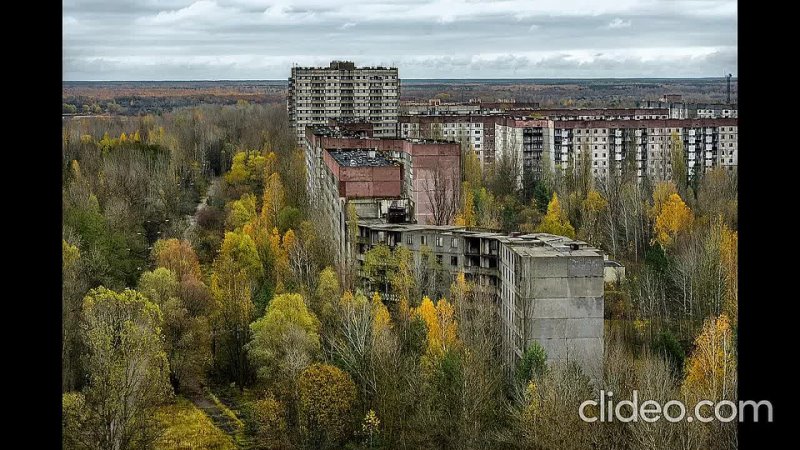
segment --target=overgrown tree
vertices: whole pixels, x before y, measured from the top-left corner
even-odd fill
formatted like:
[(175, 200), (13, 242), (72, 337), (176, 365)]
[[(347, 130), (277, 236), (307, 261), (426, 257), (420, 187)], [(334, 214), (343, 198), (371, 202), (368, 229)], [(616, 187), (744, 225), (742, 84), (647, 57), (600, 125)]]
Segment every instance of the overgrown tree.
[(309, 448), (336, 448), (349, 433), (352, 425), (351, 409), (356, 399), (356, 391), (354, 383), (348, 374), (334, 366), (323, 364), (314, 364), (306, 369), (300, 376), (298, 383), (300, 402), (299, 414), (300, 422), (300, 429), (304, 444)]
[(575, 239), (575, 230), (569, 221), (561, 207), (557, 194), (555, 192), (552, 198), (548, 205), (547, 213), (543, 218), (536, 230), (537, 232), (548, 233), (560, 236), (564, 236)]
[(134, 449), (146, 447), (156, 438), (158, 430), (153, 417), (154, 408), (168, 400), (173, 393), (168, 380), (170, 368), (162, 346), (161, 329), (162, 317), (158, 306), (148, 300), (141, 294), (133, 290), (117, 292), (100, 287), (90, 291), (84, 299), (82, 330), (83, 341), (87, 350), (84, 363), (88, 377), (87, 386), (79, 395), (69, 394), (64, 404), (66, 418), (72, 422), (64, 431), (69, 433), (64, 442), (80, 443), (83, 448), (108, 449)]

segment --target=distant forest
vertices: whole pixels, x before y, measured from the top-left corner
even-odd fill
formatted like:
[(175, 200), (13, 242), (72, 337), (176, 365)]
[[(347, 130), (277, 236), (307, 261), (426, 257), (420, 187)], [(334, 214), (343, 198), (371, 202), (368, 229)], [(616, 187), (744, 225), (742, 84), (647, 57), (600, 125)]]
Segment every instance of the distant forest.
[[(703, 78), (697, 79), (505, 79), (479, 80), (448, 80), (406, 79), (401, 82), (401, 101), (424, 101), (433, 97), (446, 101), (467, 101), (478, 98), (484, 101), (494, 101), (514, 98), (518, 102), (539, 102), (542, 107), (634, 107), (637, 101), (656, 100), (665, 94), (680, 94), (688, 102), (717, 103), (726, 101), (727, 87), (725, 78)], [(268, 105), (285, 104), (287, 84), (286, 80), (247, 80), (243, 81), (149, 81), (101, 82), (87, 81), (63, 82), (62, 108), (64, 115), (127, 115), (160, 114), (182, 107), (204, 104), (215, 105), (234, 105), (240, 102)], [(738, 83), (734, 78), (731, 88), (733, 102), (738, 96)]]

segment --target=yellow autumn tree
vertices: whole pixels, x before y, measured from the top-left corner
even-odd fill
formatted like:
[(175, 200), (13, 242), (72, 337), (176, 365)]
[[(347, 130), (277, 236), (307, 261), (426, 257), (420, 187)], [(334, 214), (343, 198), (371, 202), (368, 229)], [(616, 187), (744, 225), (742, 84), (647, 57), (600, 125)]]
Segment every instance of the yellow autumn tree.
[(463, 270), (457, 274), (455, 279), (450, 288), (451, 293), (451, 297), (455, 300), (460, 299), (464, 299), (468, 294), (470, 290), (470, 287), (466, 280)]
[(354, 303), (354, 296), (351, 290), (344, 291), (339, 299), (338, 308), (343, 309), (347, 308)]
[(663, 247), (667, 247), (674, 242), (677, 235), (689, 229), (694, 221), (693, 213), (677, 193), (670, 195), (666, 202), (662, 206), (660, 212), (656, 218), (654, 225), (655, 238)]
[(408, 300), (405, 298), (401, 298), (399, 302), (398, 309), (398, 317), (401, 321), (405, 322), (411, 319), (413, 315), (414, 311), (410, 306)]
[(601, 212), (608, 207), (608, 202), (598, 191), (591, 189), (582, 203), (582, 207), (584, 215), (584, 229), (588, 241), (594, 242), (597, 234), (597, 227)]
[(185, 275), (190, 275), (199, 280), (201, 277), (201, 270), (198, 258), (189, 241), (172, 238), (168, 239), (160, 239), (153, 244), (152, 258), (155, 262), (156, 267), (163, 267), (169, 269), (177, 276), (178, 280), (182, 280)]
[(395, 267), (390, 276), (389, 281), (393, 293), (402, 298), (411, 298), (411, 292), (416, 288), (414, 273), (414, 261), (412, 252), (407, 247), (399, 246), (394, 249), (392, 262)]
[(240, 230), (244, 225), (253, 220), (256, 216), (256, 196), (248, 193), (243, 195), (240, 199), (230, 202), (228, 206), (229, 211), (226, 220), (226, 228), (230, 230)]
[(456, 226), (462, 226), (471, 227), (475, 226), (476, 222), (475, 206), (474, 197), (471, 184), (465, 181), (462, 184), (461, 194), (462, 196), (460, 209), (456, 217), (455, 222)]
[(288, 254), (292, 251), (296, 244), (296, 236), (293, 230), (289, 228), (284, 235), (282, 241), (283, 250)]
[(379, 293), (377, 291), (372, 295), (371, 305), (373, 320), (372, 325), (373, 333), (378, 334), (388, 331), (391, 327), (391, 321), (389, 311), (382, 301)]
[(308, 443), (308, 448), (341, 448), (340, 442), (351, 434), (350, 427), (350, 415), (357, 398), (357, 390), (354, 382), (349, 374), (334, 366), (326, 364), (313, 364), (302, 372), (298, 380), (298, 415), (299, 431), (303, 440)]
[[(290, 270), (288, 253), (287, 250), (287, 245), (283, 243), (284, 239), (283, 240), (277, 228), (273, 226), (269, 239), (269, 251), (273, 258), (276, 283), (276, 292), (283, 292), (285, 283)], [(288, 244), (289, 248), (293, 245), (294, 237), (293, 231), (289, 237), (290, 244)]]
[(479, 187), (482, 185), (483, 177), (480, 160), (477, 154), (474, 150), (471, 149), (465, 153), (464, 164), (464, 180), (469, 183), (471, 187)]
[(539, 225), (536, 229), (536, 232), (547, 233), (560, 236), (565, 236), (572, 239), (575, 239), (575, 229), (569, 221), (565, 211), (561, 207), (557, 194), (554, 192), (547, 208), (547, 212)]
[(278, 214), (285, 205), (285, 192), (279, 173), (272, 173), (267, 180), (264, 191), (262, 204), (261, 217), (263, 223), (269, 227), (277, 225)]
[(688, 397), (695, 399), (733, 399), (736, 392), (737, 375), (736, 346), (730, 322), (725, 313), (716, 318), (707, 319), (695, 342), (695, 348), (687, 362), (687, 370), (683, 386), (684, 392)]
[(443, 297), (434, 305), (430, 298), (426, 296), (415, 310), (416, 315), (422, 319), (426, 325), (427, 333), (427, 343), (426, 356), (432, 360), (440, 358), (450, 349), (457, 345), (457, 323), (455, 319), (453, 306)]
[(664, 206), (672, 195), (678, 193), (676, 185), (671, 181), (660, 181), (654, 186), (653, 195), (653, 205), (650, 209), (650, 216), (653, 218), (657, 218), (661, 213)]
[(251, 407), (253, 422), (255, 422), (256, 434), (259, 444), (262, 448), (275, 449), (282, 449), (290, 447), (288, 429), (286, 418), (286, 412), (283, 403), (275, 399), (270, 392), (264, 398), (253, 402)]
[(236, 153), (233, 158), (230, 170), (224, 176), (225, 180), (229, 185), (237, 187), (248, 186), (253, 189), (261, 185), (264, 181), (264, 167), (266, 163), (265, 157), (258, 152), (248, 151), (242, 151)]
[(459, 312), (458, 317), (463, 317), (464, 309), (466, 306), (467, 297), (471, 290), (471, 286), (467, 282), (463, 271), (459, 271), (450, 287), (450, 294), (454, 308)]
[(233, 157), (230, 169), (224, 176), (226, 182), (231, 185), (236, 185), (244, 183), (248, 180), (249, 176), (246, 163), (247, 155), (245, 152), (238, 152)]
[(277, 172), (277, 156), (274, 152), (270, 151), (264, 157), (264, 174), (263, 179), (267, 181), (272, 174)]

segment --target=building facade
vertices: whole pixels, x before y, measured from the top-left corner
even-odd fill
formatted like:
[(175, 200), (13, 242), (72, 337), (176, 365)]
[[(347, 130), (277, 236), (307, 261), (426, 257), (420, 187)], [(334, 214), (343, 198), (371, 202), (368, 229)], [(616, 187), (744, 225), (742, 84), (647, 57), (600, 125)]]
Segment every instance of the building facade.
[(541, 180), (544, 171), (552, 172), (554, 167), (553, 162), (554, 141), (555, 137), (553, 121), (548, 119), (536, 119), (517, 117), (505, 117), (495, 123), (495, 162), (505, 159), (511, 162), (517, 169), (517, 184), (521, 187), (526, 176), (537, 181)]
[(453, 219), (445, 214), (449, 212), (455, 213), (459, 196), (461, 175), (461, 150), (458, 144), (446, 141), (426, 139), (401, 139), (369, 137), (366, 133), (329, 126), (306, 127), (305, 138), (308, 192), (313, 205), (329, 219), (331, 229), (338, 242), (343, 243), (347, 217), (347, 203), (353, 203), (359, 218), (385, 220), (392, 216), (401, 221), (424, 224), (449, 222)]
[(440, 266), (453, 277), (462, 271), (467, 280), (476, 284), (494, 299), (494, 309), (498, 315), (502, 336), (503, 356), (508, 368), (514, 368), (534, 340), (543, 346), (550, 362), (573, 361), (579, 364), (588, 375), (599, 376), (603, 357), (604, 321), (604, 258), (601, 252), (582, 241), (541, 233), (521, 235), (506, 235), (499, 233), (472, 230), (462, 227), (380, 223), (360, 220), (357, 247), (358, 264), (363, 263), (365, 252), (377, 245), (386, 245), (392, 248), (403, 246), (410, 249), (417, 265), (425, 252), (432, 252)]
[(460, 143), (465, 151), (470, 150), (476, 152), (483, 167), (492, 166), (496, 159), (496, 124), (505, 122), (509, 117), (547, 119), (558, 121), (621, 120), (636, 120), (665, 119), (669, 118), (669, 110), (665, 108), (596, 108), (592, 109), (572, 108), (545, 109), (539, 108), (532, 103), (481, 103), (458, 105), (463, 109), (453, 113), (450, 109), (438, 109), (418, 110), (399, 115), (396, 133), (398, 137), (443, 139)]
[(292, 67), (288, 87), (287, 105), (290, 123), (294, 130), (299, 144), (303, 143), (306, 126), (327, 124), (329, 119), (337, 118), (350, 119), (363, 119), (373, 123), (375, 135), (379, 137), (390, 137), (395, 136), (400, 94), (400, 84), (397, 68), (377, 67), (356, 67), (354, 62), (332, 61), (329, 67)]
[[(585, 163), (590, 165), (590, 173), (598, 180), (606, 180), (615, 171), (619, 175), (627, 163), (635, 171), (638, 178), (648, 177), (659, 180), (671, 180), (671, 162), (674, 134), (682, 144), (686, 166), (690, 177), (720, 167), (732, 172), (738, 167), (738, 118), (720, 118), (672, 119), (667, 109), (542, 110), (527, 116), (504, 114), (464, 115), (417, 115), (399, 116), (397, 136), (410, 138), (430, 136), (459, 143), (465, 149), (470, 149), (478, 155), (483, 167), (491, 166), (503, 155), (517, 155), (520, 164), (519, 180), (523, 179), (525, 170), (530, 170), (538, 178), (543, 170), (560, 170), (564, 173)], [(541, 161), (548, 162), (547, 167), (541, 166)]]
[(591, 174), (600, 181), (606, 181), (614, 172), (619, 176), (626, 167), (636, 171), (636, 176), (640, 179), (647, 177), (654, 180), (672, 180), (672, 150), (678, 142), (682, 145), (685, 164), (690, 177), (719, 167), (734, 173), (738, 165), (738, 119), (648, 119), (644, 120), (630, 120), (554, 121), (554, 166), (564, 172), (581, 167), (584, 162), (591, 165)]

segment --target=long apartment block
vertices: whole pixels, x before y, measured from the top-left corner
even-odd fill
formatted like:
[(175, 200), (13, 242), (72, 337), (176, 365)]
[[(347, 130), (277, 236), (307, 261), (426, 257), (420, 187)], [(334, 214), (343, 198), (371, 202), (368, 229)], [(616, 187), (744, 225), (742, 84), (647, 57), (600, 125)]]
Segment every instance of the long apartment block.
[(492, 165), (504, 157), (516, 158), (517, 165), (539, 177), (543, 169), (548, 171), (575, 169), (584, 162), (591, 164), (591, 173), (598, 179), (606, 179), (615, 169), (620, 171), (629, 153), (639, 178), (671, 179), (671, 156), (674, 134), (682, 141), (685, 160), (690, 176), (720, 167), (733, 172), (738, 166), (738, 118), (726, 118), (670, 119), (668, 109), (610, 109), (576, 110), (538, 110), (528, 115), (495, 114), (415, 115), (400, 116), (397, 133), (399, 137), (432, 137), (456, 142), (477, 154), (484, 167)]
[(438, 264), (453, 277), (462, 271), (466, 279), (481, 287), (495, 299), (494, 304), (502, 333), (503, 355), (508, 367), (514, 367), (534, 340), (543, 346), (551, 362), (576, 361), (586, 373), (597, 376), (603, 359), (604, 315), (604, 268), (618, 263), (604, 260), (602, 252), (584, 242), (543, 233), (506, 235), (500, 233), (472, 230), (464, 227), (381, 223), (361, 219), (357, 241), (357, 257), (361, 264), (367, 251), (377, 245), (386, 245), (391, 248), (402, 246), (411, 250), (417, 263), (425, 252), (433, 253)]
[(325, 125), (329, 119), (338, 118), (348, 119), (361, 118), (373, 123), (375, 136), (382, 137), (395, 137), (400, 95), (400, 84), (397, 68), (381, 67), (356, 67), (353, 62), (332, 61), (329, 67), (292, 67), (288, 87), (287, 105), (290, 123), (294, 130), (299, 144), (303, 143), (305, 127), (311, 125)]

